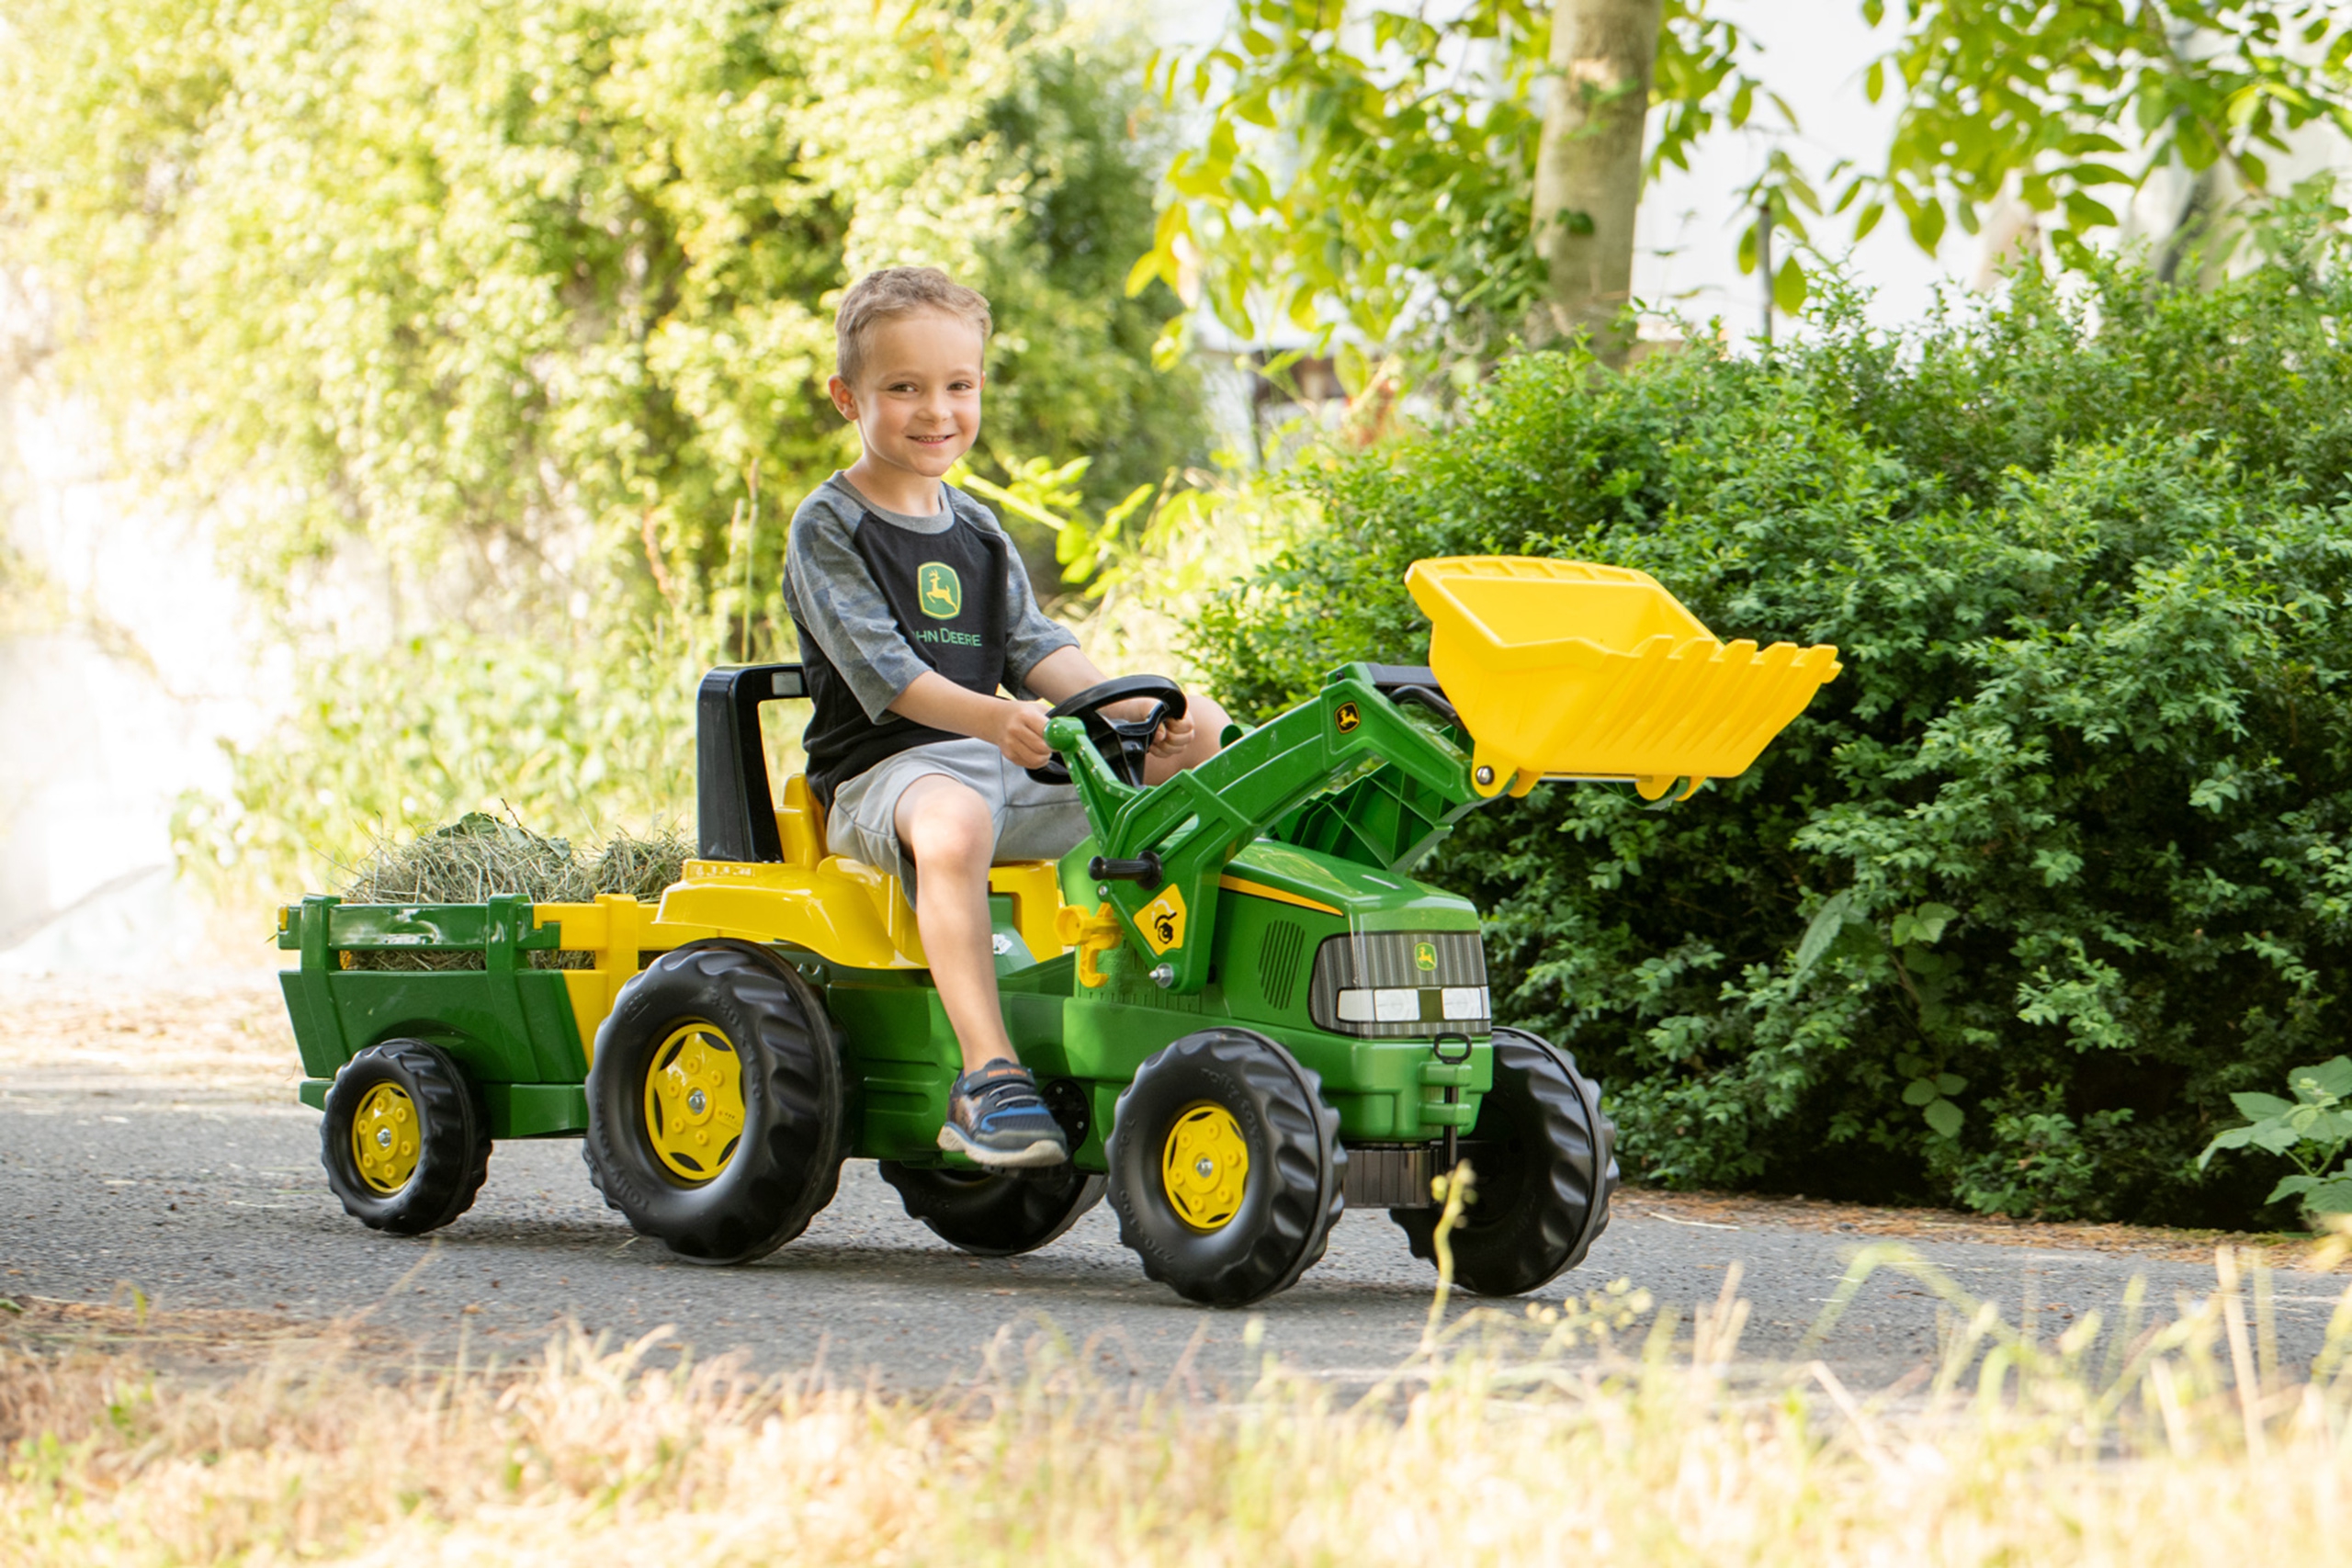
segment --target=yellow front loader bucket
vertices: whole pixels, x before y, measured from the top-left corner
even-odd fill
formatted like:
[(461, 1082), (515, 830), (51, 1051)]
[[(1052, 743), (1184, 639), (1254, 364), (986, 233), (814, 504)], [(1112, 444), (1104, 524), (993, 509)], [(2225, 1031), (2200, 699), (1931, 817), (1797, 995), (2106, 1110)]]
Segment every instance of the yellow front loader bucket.
[(1474, 739), (1473, 779), (1481, 795), (1524, 794), (1543, 778), (1632, 780), (1645, 798), (1657, 799), (1681, 776), (1690, 780), (1685, 797), (1707, 778), (1737, 776), (1841, 668), (1835, 647), (1719, 641), (1655, 579), (1638, 570), (1580, 562), (1520, 558), (1469, 557), (1422, 559), (1408, 570), (1407, 587), (1433, 625), (1430, 665)]

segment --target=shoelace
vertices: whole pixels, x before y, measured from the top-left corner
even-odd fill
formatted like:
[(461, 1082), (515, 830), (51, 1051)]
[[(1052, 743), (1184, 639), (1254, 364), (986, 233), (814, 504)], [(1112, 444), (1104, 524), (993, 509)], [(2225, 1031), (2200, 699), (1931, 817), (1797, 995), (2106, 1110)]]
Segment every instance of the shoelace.
[(1036, 1092), (1033, 1085), (1022, 1077), (1007, 1074), (975, 1087), (968, 1090), (977, 1111), (981, 1113), (990, 1113), (1001, 1108), (1001, 1102), (1010, 1094), (1034, 1098)]

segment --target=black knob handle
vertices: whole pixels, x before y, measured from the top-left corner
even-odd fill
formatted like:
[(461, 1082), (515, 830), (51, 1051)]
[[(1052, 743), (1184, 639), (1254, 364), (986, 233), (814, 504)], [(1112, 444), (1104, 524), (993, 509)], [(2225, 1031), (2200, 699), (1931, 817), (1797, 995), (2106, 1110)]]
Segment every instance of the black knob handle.
[(1163, 879), (1163, 863), (1156, 852), (1147, 851), (1141, 856), (1132, 859), (1112, 859), (1100, 856), (1093, 857), (1089, 863), (1089, 874), (1099, 881), (1125, 880), (1136, 882), (1145, 891), (1148, 892), (1159, 886)]

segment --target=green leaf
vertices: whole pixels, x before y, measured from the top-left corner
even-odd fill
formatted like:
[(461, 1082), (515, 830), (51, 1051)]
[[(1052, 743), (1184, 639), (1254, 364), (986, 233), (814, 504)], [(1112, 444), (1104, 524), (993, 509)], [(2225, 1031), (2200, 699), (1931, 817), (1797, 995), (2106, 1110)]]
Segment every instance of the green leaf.
[(1932, 199), (1920, 204), (1911, 217), (1909, 226), (1916, 244), (1923, 251), (1931, 255), (1935, 254), (1946, 226), (1946, 214), (1940, 202)]
[(1934, 1081), (1936, 1089), (1946, 1096), (1956, 1095), (1965, 1089), (1967, 1081), (1962, 1076), (1950, 1073), (1944, 1073), (1937, 1076)]
[(2265, 1200), (2266, 1203), (2279, 1201), (2283, 1199), (2305, 1194), (2321, 1184), (2319, 1178), (2304, 1174), (2293, 1174), (2281, 1179)]
[(1873, 105), (1880, 101), (1884, 90), (1884, 64), (1883, 60), (1873, 60), (1866, 70), (1864, 85), (1867, 100)]
[(1781, 266), (1774, 277), (1772, 289), (1774, 305), (1784, 313), (1794, 315), (1801, 311), (1807, 297), (1808, 290), (1806, 275), (1799, 259), (1792, 254)]
[(1851, 889), (1838, 893), (1826, 901), (1807, 927), (1795, 953), (1795, 973), (1799, 977), (1809, 972), (1838, 938), (1852, 913), (1854, 902)]
[(2064, 204), (2069, 225), (2078, 232), (2098, 227), (2114, 226), (2119, 220), (2113, 209), (2080, 190), (2066, 194)]
[(1886, 209), (1884, 202), (1873, 201), (1863, 208), (1858, 217), (1853, 236), (1858, 243), (1873, 230), (1883, 216)]
[(2304, 1190), (2304, 1209), (2315, 1213), (2352, 1213), (2352, 1177), (2337, 1176), (2315, 1181)]
[(1924, 1107), (1939, 1098), (1938, 1087), (1933, 1080), (1923, 1077), (1912, 1081), (1905, 1088), (1902, 1096), (1904, 1103), (1915, 1107)]
[(1156, 249), (1142, 254), (1129, 270), (1125, 281), (1125, 293), (1130, 299), (1139, 296), (1153, 281), (1170, 274), (1167, 265), (1174, 259), (1165, 252)]
[(2352, 1056), (2339, 1055), (2326, 1062), (2313, 1066), (2290, 1069), (2288, 1076), (2290, 1084), (2296, 1087), (2300, 1094), (2302, 1082), (2308, 1081), (2323, 1092), (2337, 1099), (2352, 1099)]
[(2230, 1099), (2238, 1111), (2253, 1122), (2261, 1122), (2284, 1116), (2295, 1108), (2295, 1102), (2265, 1093), (2248, 1091), (2231, 1093)]
[(2252, 1139), (2254, 1129), (2250, 1127), (2240, 1127), (2224, 1131), (2213, 1138), (2199, 1156), (2197, 1164), (2200, 1171), (2208, 1167), (2216, 1153), (2247, 1146)]
[(1964, 1123), (1965, 1115), (1962, 1110), (1949, 1100), (1938, 1099), (1928, 1105), (1924, 1112), (1924, 1117), (1930, 1129), (1938, 1135), (1948, 1139), (1956, 1137)]

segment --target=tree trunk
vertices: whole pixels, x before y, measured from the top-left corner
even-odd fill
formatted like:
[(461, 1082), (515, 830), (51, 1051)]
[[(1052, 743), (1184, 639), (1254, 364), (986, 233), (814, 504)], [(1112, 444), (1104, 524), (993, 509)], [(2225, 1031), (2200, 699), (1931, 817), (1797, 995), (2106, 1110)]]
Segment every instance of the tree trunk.
[(1604, 363), (1622, 365), (1631, 346), (1631, 333), (1619, 329), (1618, 313), (1630, 299), (1635, 216), (1641, 190), (1645, 125), (1664, 0), (1555, 0), (1547, 104), (1534, 180), (1532, 216), (1535, 240), (1546, 261), (1549, 281), (1548, 320), (1536, 324), (1565, 335), (1583, 331)]

